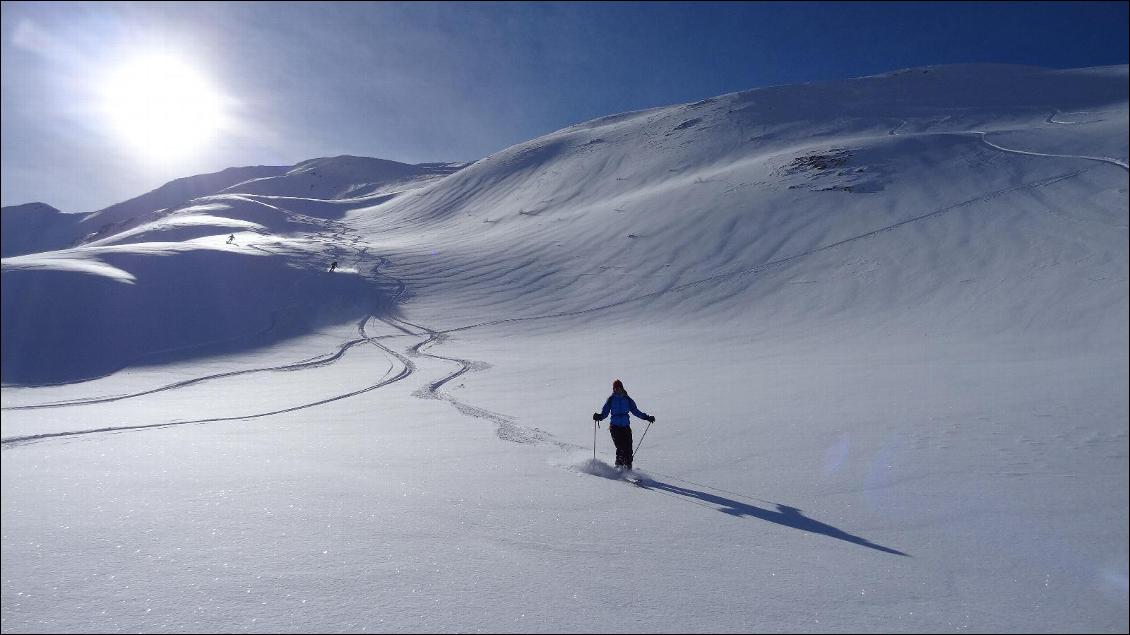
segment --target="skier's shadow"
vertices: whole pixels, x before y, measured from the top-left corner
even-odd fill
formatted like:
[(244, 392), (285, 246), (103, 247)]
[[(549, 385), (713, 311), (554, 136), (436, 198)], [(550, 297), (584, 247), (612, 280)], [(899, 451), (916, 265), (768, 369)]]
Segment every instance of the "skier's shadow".
[(752, 517), (808, 532), (820, 534), (895, 555), (908, 556), (906, 553), (874, 543), (822, 522), (804, 516), (798, 508), (776, 503), (776, 511), (701, 491), (669, 484), (649, 477), (639, 479), (636, 485), (645, 489), (654, 490), (692, 499), (719, 506), (717, 510), (737, 517)]

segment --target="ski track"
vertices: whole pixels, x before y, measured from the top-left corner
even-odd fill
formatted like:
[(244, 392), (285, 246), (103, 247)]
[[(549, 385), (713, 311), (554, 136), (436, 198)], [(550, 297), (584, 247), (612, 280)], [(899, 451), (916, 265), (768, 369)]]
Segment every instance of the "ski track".
[[(983, 143), (992, 148), (999, 151), (1016, 154), (1057, 158), (1069, 158), (1082, 159), (1110, 163), (1130, 172), (1130, 166), (1128, 162), (1114, 157), (1044, 153), (1032, 151), (1028, 151), (1005, 147), (989, 141), (986, 137), (991, 132), (974, 130), (966, 132), (957, 132), (952, 134), (964, 134), (977, 135)], [(1044, 121), (1049, 124), (1066, 125), (1076, 125), (1082, 122), (1068, 121), (1059, 121), (1055, 120), (1056, 115), (1060, 114), (1061, 110), (1057, 109), (1050, 113)], [(909, 122), (903, 119), (899, 124), (889, 130), (886, 134), (890, 136), (901, 136), (898, 131)], [(935, 133), (939, 135), (948, 133)]]
[[(343, 343), (336, 352), (287, 364), (219, 373), (193, 378), (143, 391), (119, 395), (93, 397), (20, 406), (12, 406), (0, 408), (4, 411), (30, 410), (100, 404), (135, 398), (182, 388), (210, 381), (244, 375), (266, 372), (287, 372), (327, 366), (342, 358), (347, 351), (356, 345), (370, 342), (373, 338), (362, 337)], [(363, 318), (362, 323), (374, 317), (370, 315)]]
[(1127, 161), (1112, 157), (1105, 157), (1081, 155), (1072, 155), (1045, 153), (1008, 148), (989, 141), (985, 136), (990, 133), (983, 131), (972, 131), (965, 134), (971, 134), (978, 135), (981, 141), (988, 146), (997, 150), (1009, 153), (1025, 155), (1059, 158), (1063, 158), (1084, 159), (1112, 164), (1130, 172), (1130, 166)]
[(69, 431), (7, 438), (0, 441), (5, 449), (16, 446), (38, 441), (107, 432), (120, 432), (163, 428), (184, 425), (236, 421), (243, 421), (301, 410), (349, 398), (378, 389), (406, 378), (415, 371), (415, 365), (402, 355), (372, 339), (367, 341), (399, 360), (403, 366), (394, 376), (388, 377), (387, 373), (379, 382), (358, 390), (291, 407), (260, 413), (227, 417), (217, 417), (130, 426), (111, 426), (100, 428), (75, 431)]
[(424, 351), (434, 344), (442, 344), (447, 338), (446, 334), (415, 323), (399, 320), (402, 323), (424, 331), (428, 338), (408, 349), (412, 356), (423, 356), (456, 364), (459, 368), (413, 393), (416, 397), (426, 399), (441, 399), (449, 402), (460, 412), (465, 415), (490, 421), (497, 425), (496, 434), (500, 439), (523, 444), (552, 443), (563, 449), (571, 450), (584, 447), (574, 444), (553, 440), (552, 435), (542, 430), (516, 424), (514, 418), (462, 402), (448, 393), (441, 392), (440, 388), (451, 381), (469, 371), (480, 370), (490, 367), (483, 362), (437, 355)]

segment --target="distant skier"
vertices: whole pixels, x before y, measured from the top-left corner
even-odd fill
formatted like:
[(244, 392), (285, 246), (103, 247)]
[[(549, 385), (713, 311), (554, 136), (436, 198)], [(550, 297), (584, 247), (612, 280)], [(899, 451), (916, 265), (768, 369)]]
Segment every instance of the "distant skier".
[(227, 242), (227, 244), (232, 244), (234, 240), (234, 234), (230, 234), (228, 239)]
[(639, 410), (634, 401), (627, 393), (621, 381), (617, 379), (612, 383), (613, 393), (607, 398), (601, 413), (593, 413), (593, 420), (599, 422), (611, 412), (611, 421), (609, 427), (610, 433), (616, 447), (616, 466), (631, 470), (633, 457), (632, 438), (629, 413), (649, 422), (654, 422), (656, 418)]
[(338, 264), (337, 261), (333, 261), (328, 270), (330, 272), (334, 272), (336, 269)]

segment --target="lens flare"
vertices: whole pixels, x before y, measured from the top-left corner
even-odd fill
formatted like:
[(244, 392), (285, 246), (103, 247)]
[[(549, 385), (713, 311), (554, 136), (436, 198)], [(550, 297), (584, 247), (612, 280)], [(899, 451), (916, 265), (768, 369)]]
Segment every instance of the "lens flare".
[(161, 55), (142, 58), (119, 68), (108, 76), (102, 88), (104, 114), (115, 134), (126, 144), (150, 158), (175, 159), (191, 154), (213, 139), (224, 125), (223, 98), (206, 77), (190, 65), (175, 57)]

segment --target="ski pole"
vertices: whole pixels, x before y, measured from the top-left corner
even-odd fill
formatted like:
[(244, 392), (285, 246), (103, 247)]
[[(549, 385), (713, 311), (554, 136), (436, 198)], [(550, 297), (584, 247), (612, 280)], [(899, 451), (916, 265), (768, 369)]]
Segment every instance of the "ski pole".
[(596, 459), (596, 455), (597, 433), (597, 428), (599, 427), (599, 423), (594, 419), (593, 423), (594, 425), (593, 432), (594, 430), (594, 462)]
[(650, 427), (651, 423), (650, 421), (645, 429), (645, 432), (641, 435), (640, 440), (633, 452), (632, 459), (634, 460), (635, 456), (638, 452), (638, 448), (639, 448)]

